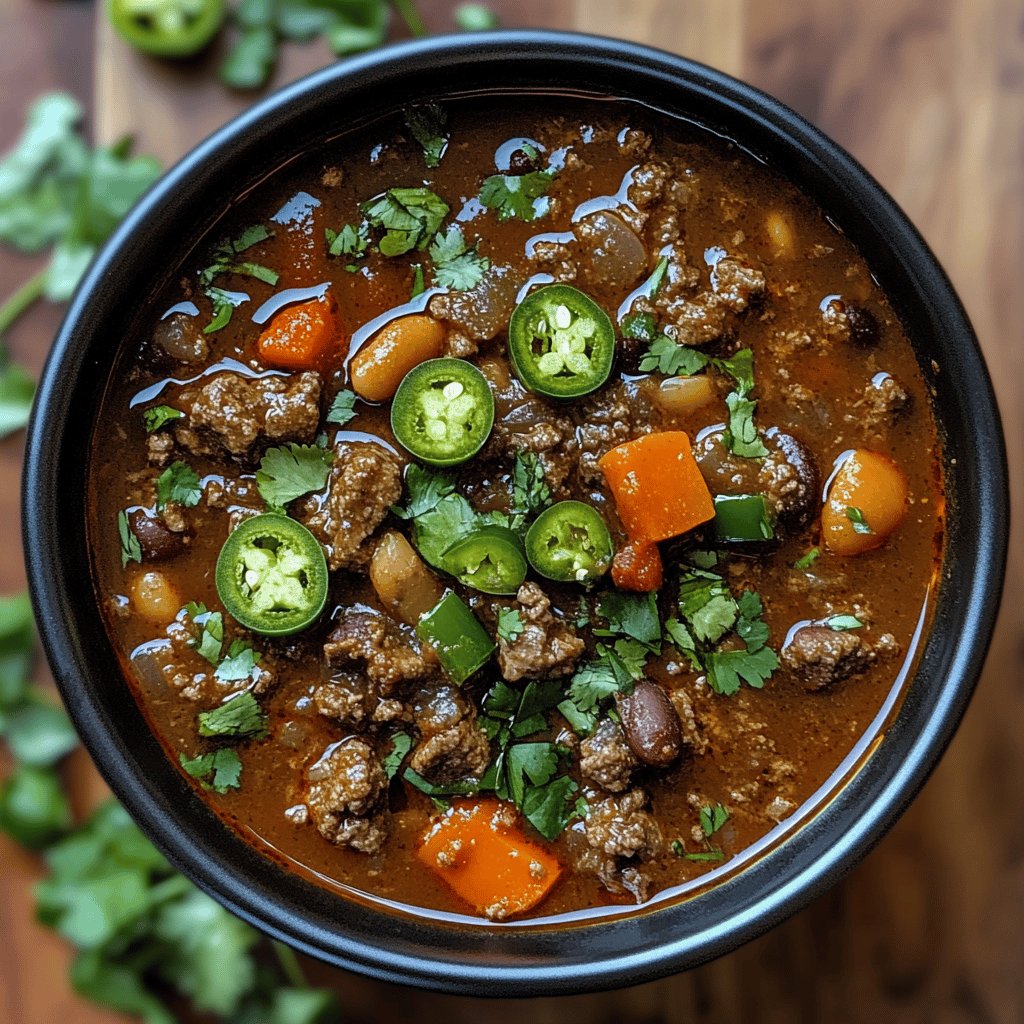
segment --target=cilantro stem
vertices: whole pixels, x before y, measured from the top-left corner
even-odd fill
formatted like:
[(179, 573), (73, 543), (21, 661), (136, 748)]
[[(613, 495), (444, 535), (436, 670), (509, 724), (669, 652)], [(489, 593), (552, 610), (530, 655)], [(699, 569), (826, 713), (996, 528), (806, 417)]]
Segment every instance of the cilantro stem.
[(28, 280), (0, 305), (0, 339), (4, 336), (11, 327), (34, 303), (42, 297), (48, 277), (48, 268), (44, 268)]
[(273, 939), (271, 943), (283, 974), (290, 985), (301, 990), (309, 987), (305, 974), (295, 953), (288, 945)]
[(416, 7), (414, 0), (391, 0), (392, 5), (404, 22), (411, 34), (415, 37), (423, 37), (427, 35), (428, 31), (422, 17)]

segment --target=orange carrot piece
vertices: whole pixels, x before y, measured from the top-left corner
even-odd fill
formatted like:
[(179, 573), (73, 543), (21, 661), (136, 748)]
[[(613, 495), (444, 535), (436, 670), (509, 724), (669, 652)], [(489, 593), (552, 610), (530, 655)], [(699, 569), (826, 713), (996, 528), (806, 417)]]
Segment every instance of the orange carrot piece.
[(714, 518), (715, 513), (713, 500), (694, 457), (687, 433), (680, 431), (667, 431), (648, 435), (613, 448), (598, 462), (614, 497), (619, 516), (631, 540), (654, 542), (680, 535)]
[(260, 361), (271, 367), (289, 370), (306, 370), (323, 368), (333, 351), (340, 355), (341, 334), (335, 317), (335, 305), (332, 300), (315, 299), (302, 303), (286, 307), (276, 314), (261, 334), (257, 344)]
[(831, 551), (838, 555), (851, 556), (880, 547), (903, 520), (907, 509), (908, 486), (903, 470), (888, 456), (866, 449), (854, 451), (842, 464), (831, 483), (821, 518), (822, 540)]
[(657, 544), (642, 542), (630, 542), (616, 553), (613, 560), (611, 572), (614, 585), (621, 589), (639, 592), (650, 592), (659, 590), (663, 581), (663, 564)]
[(561, 865), (552, 854), (526, 837), (506, 820), (508, 808), (492, 798), (473, 803), (459, 801), (432, 824), (417, 852), (419, 859), (447, 883), (457, 895), (481, 913), (493, 919), (501, 919), (530, 910), (546, 896), (560, 875)]
[(385, 401), (393, 397), (405, 375), (422, 362), (442, 355), (446, 333), (444, 325), (430, 316), (418, 314), (399, 318), (388, 323), (360, 348), (351, 361), (350, 376), (353, 389), (361, 397), (370, 401)]

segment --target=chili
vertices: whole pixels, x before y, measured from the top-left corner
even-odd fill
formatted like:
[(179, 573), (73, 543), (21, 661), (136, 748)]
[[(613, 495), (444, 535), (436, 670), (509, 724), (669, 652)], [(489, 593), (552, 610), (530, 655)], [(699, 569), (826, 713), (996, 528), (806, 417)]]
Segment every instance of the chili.
[(543, 396), (555, 398), (574, 398), (590, 393), (603, 385), (610, 375), (615, 355), (615, 331), (607, 314), (586, 294), (568, 285), (556, 284), (540, 288), (526, 296), (513, 312), (509, 325), (508, 350), (515, 372), (526, 387)]
[(328, 596), (328, 573), (323, 549), (310, 531), (294, 520), (276, 513), (267, 513), (245, 520), (229, 535), (221, 550), (216, 564), (215, 579), (218, 594), (227, 612), (245, 627), (267, 636), (283, 636), (295, 633), (311, 625), (323, 611)]
[(444, 554), (444, 568), (462, 583), (488, 594), (515, 594), (525, 578), (527, 567), (522, 541), (512, 530), (497, 525), (481, 527), (448, 548)]
[(526, 534), (526, 552), (530, 563), (536, 571), (547, 578), (562, 582), (590, 583), (602, 576), (610, 567), (614, 553), (614, 548), (608, 527), (599, 512), (591, 506), (578, 501), (566, 500), (557, 503), (543, 512), (532, 525)]
[(187, 57), (197, 53), (207, 46), (222, 25), (225, 15), (225, 0), (108, 0), (108, 11), (111, 23), (121, 37), (138, 49), (151, 55), (165, 57)]
[(449, 590), (433, 608), (421, 617), (416, 628), (417, 635), (434, 650), (444, 670), (455, 683), (461, 684), (483, 666), (489, 660), (496, 648), (495, 644), (471, 610), (454, 592)]
[(432, 466), (449, 467), (465, 462), (482, 448), (492, 429), (495, 411), (494, 399), (486, 378), (475, 366), (461, 359), (442, 357), (424, 361), (407, 373), (395, 393), (391, 411), (391, 424), (395, 437), (414, 457)]
[(714, 497), (715, 518), (713, 523), (716, 541), (730, 543), (761, 542), (773, 539), (775, 534), (772, 518), (764, 495), (758, 494), (730, 495), (719, 494)]

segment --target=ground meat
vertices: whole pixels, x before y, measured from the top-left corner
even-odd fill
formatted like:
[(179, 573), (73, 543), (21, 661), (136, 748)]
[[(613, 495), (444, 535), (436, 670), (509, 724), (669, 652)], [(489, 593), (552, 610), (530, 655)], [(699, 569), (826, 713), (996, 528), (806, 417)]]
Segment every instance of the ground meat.
[(391, 507), (401, 498), (402, 473), (400, 460), (385, 448), (372, 442), (342, 442), (337, 445), (326, 497), (314, 496), (307, 500), (299, 517), (325, 547), (331, 570), (365, 568), (372, 554), (371, 546), (363, 543), (383, 522)]
[(405, 706), (401, 701), (383, 696), (380, 684), (357, 674), (341, 672), (328, 682), (322, 684), (313, 691), (312, 698), (319, 713), (349, 726), (363, 727), (370, 723), (390, 722), (405, 716)]
[(911, 396), (897, 379), (886, 373), (880, 373), (875, 375), (865, 387), (861, 396), (853, 405), (846, 417), (847, 421), (859, 425), (868, 431), (877, 433), (884, 431), (908, 411), (911, 403)]
[(512, 682), (525, 678), (541, 678), (545, 676), (559, 676), (571, 673), (584, 650), (585, 644), (572, 628), (552, 613), (550, 600), (534, 582), (526, 582), (518, 589), (517, 604), (524, 627), (521, 634), (512, 642), (499, 636), (498, 664), (502, 674), (506, 680)]
[(632, 773), (639, 767), (639, 762), (630, 749), (621, 727), (610, 719), (604, 718), (592, 735), (582, 740), (580, 744), (580, 769), (583, 776), (609, 792), (618, 793), (629, 788)]
[(490, 760), (490, 744), (486, 735), (476, 722), (476, 715), (473, 706), (465, 700), (458, 689), (448, 686), (442, 686), (422, 691), (414, 706), (414, 718), (421, 740), (411, 755), (410, 766), (417, 772), (437, 782), (451, 782), (471, 777), (478, 778), (484, 774)]
[(881, 337), (881, 327), (877, 318), (871, 311), (862, 306), (836, 299), (825, 305), (822, 314), (825, 335), (829, 340), (844, 343), (851, 343), (861, 348), (869, 348), (877, 345)]
[(708, 751), (710, 744), (704, 733), (703, 723), (697, 718), (692, 701), (686, 691), (680, 688), (668, 692), (668, 696), (680, 719), (683, 741), (693, 754), (699, 756), (704, 755)]
[(577, 417), (576, 437), (579, 445), (578, 472), (581, 483), (585, 486), (600, 484), (605, 480), (598, 464), (600, 458), (617, 445), (651, 432), (652, 428), (650, 408), (640, 392), (624, 383), (617, 383), (577, 402), (575, 409)]
[(714, 266), (711, 276), (712, 286), (720, 304), (735, 313), (741, 313), (764, 294), (766, 285), (764, 273), (734, 257), (730, 256), (720, 259)]
[(804, 444), (791, 435), (773, 427), (763, 432), (763, 440), (770, 454), (761, 459), (748, 459), (735, 456), (725, 448), (722, 431), (712, 431), (694, 445), (694, 454), (703, 476), (713, 494), (764, 493), (781, 532), (798, 530), (807, 525), (820, 506), (819, 473), (814, 456)]
[(452, 358), (468, 359), (477, 354), (479, 350), (479, 344), (460, 331), (456, 330), (450, 330), (445, 339), (443, 355)]
[(824, 625), (809, 625), (798, 630), (781, 653), (782, 663), (793, 672), (808, 691), (822, 690), (865, 670), (880, 658), (889, 658), (899, 653), (899, 646), (893, 635), (885, 633), (872, 642), (857, 631), (836, 631)]
[(147, 437), (146, 441), (148, 461), (152, 466), (163, 468), (170, 464), (174, 457), (175, 449), (174, 437), (167, 431), (160, 431)]
[(529, 249), (529, 258), (538, 268), (552, 275), (556, 281), (563, 283), (574, 282), (579, 274), (578, 256), (575, 248), (566, 243), (549, 240), (539, 240)]
[(382, 805), (387, 786), (387, 779), (379, 759), (370, 744), (360, 738), (349, 738), (331, 747), (308, 771), (306, 801), (311, 816), (320, 834), (331, 842), (367, 853), (378, 853), (387, 838), (387, 822)]
[(641, 789), (635, 788), (625, 793), (596, 801), (589, 801), (589, 808), (585, 820), (585, 835), (589, 845), (610, 857), (648, 859), (657, 855), (661, 848), (662, 838), (658, 823), (650, 812), (643, 809), (648, 803), (647, 794)]
[(490, 341), (505, 329), (515, 304), (521, 280), (508, 266), (494, 266), (474, 288), (464, 291), (455, 290), (433, 296), (430, 300), (428, 309), (431, 315), (438, 319), (445, 320), (467, 338), (475, 342)]
[(178, 446), (193, 455), (215, 457), (227, 454), (241, 460), (252, 459), (262, 447), (283, 442), (309, 443), (314, 439), (319, 423), (321, 382), (318, 373), (306, 372), (290, 377), (277, 375), (250, 379), (235, 372), (218, 373), (200, 385), (185, 387), (174, 403), (186, 412), (186, 418), (176, 422), (172, 429)]
[(431, 671), (428, 663), (404, 636), (396, 623), (388, 617), (376, 612), (345, 609), (340, 613), (336, 626), (323, 647), (328, 664), (334, 667), (350, 668), (354, 666), (364, 671), (371, 682), (379, 685), (381, 693), (389, 696), (400, 683), (424, 678)]
[(661, 200), (672, 177), (672, 169), (667, 163), (660, 161), (651, 161), (640, 166), (634, 171), (627, 193), (627, 200), (639, 210), (647, 210), (654, 206)]

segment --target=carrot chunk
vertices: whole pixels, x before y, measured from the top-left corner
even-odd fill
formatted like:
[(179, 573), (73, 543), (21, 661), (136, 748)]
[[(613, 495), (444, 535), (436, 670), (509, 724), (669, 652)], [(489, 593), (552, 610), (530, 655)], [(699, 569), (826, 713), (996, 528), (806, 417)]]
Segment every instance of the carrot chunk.
[(443, 879), (460, 897), (490, 919), (501, 919), (530, 910), (546, 896), (560, 875), (561, 866), (555, 857), (507, 822), (503, 807), (496, 799), (486, 799), (475, 803), (458, 802), (429, 828), (417, 853), (420, 860)]
[(715, 512), (712, 498), (693, 455), (687, 434), (680, 431), (667, 431), (648, 435), (615, 447), (602, 457), (599, 464), (614, 497), (619, 516), (631, 540), (654, 542), (680, 535), (714, 518)]
[(444, 325), (430, 316), (417, 314), (403, 317), (389, 322), (358, 350), (350, 365), (350, 376), (353, 389), (361, 397), (370, 401), (385, 401), (393, 397), (405, 375), (416, 366), (425, 361), (442, 355), (446, 333)]
[(330, 300), (314, 299), (306, 302), (286, 307), (276, 314), (261, 334), (257, 346), (261, 361), (270, 367), (289, 370), (322, 369), (332, 354), (341, 355), (340, 347), (342, 336), (335, 315), (335, 304)]
[(858, 449), (845, 459), (831, 483), (821, 518), (822, 540), (831, 551), (838, 555), (851, 556), (880, 547), (902, 521), (906, 513), (908, 490), (906, 478), (901, 468), (889, 456), (866, 449)]
[(641, 542), (629, 542), (614, 555), (611, 572), (613, 583), (621, 589), (639, 592), (650, 592), (659, 590), (663, 581), (663, 564), (657, 544)]

